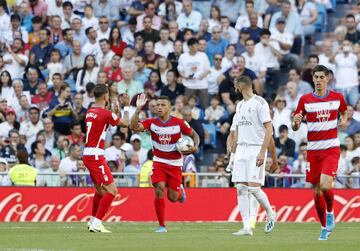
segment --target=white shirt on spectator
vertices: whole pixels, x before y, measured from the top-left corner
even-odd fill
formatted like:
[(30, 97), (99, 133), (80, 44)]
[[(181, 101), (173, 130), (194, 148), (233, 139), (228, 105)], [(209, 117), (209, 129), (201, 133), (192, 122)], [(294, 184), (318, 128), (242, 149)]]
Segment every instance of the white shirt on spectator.
[(208, 93), (211, 95), (218, 94), (219, 86), (219, 79), (221, 75), (222, 77), (223, 72), (222, 68), (219, 70), (215, 69), (215, 67), (211, 67), (210, 72), (207, 77), (208, 85)]
[(4, 85), (1, 90), (1, 97), (6, 100), (8, 101), (8, 105), (12, 104), (9, 101), (12, 96), (16, 94), (15, 93), (13, 87), (7, 87), (9, 86), (4, 87)]
[[(61, 18), (62, 22), (61, 23), (61, 29), (63, 30), (69, 28), (71, 28), (71, 23), (70, 23), (66, 22), (68, 21), (66, 20), (64, 15), (62, 15)], [(81, 19), (81, 17), (73, 13), (72, 13), (69, 19), (70, 21), (71, 22), (76, 18)]]
[[(292, 47), (294, 40), (294, 36), (290, 33), (285, 31), (282, 33), (280, 32), (276, 29), (272, 29), (271, 32), (271, 39), (273, 39), (284, 44), (291, 45)], [(286, 55), (286, 54), (290, 53), (290, 49), (286, 50), (283, 50), (279, 45), (279, 51), (282, 55)]]
[(335, 79), (336, 77), (336, 88), (339, 89), (346, 88), (350, 88), (358, 85), (358, 81), (357, 66), (358, 60), (356, 55), (352, 53), (349, 53), (346, 57), (344, 53), (339, 53), (341, 54), (337, 54), (335, 58), (336, 72)]
[(10, 18), (8, 14), (4, 13), (3, 15), (0, 15), (0, 42), (4, 42), (4, 36), (9, 30), (11, 26), (10, 22)]
[[(10, 44), (12, 44), (14, 40), (13, 33), (15, 33), (11, 30), (13, 29), (9, 29), (4, 35), (4, 42)], [(21, 34), (21, 38), (25, 44), (29, 43), (29, 37), (28, 33), (24, 27), (19, 27), (19, 31)]]
[(292, 111), (288, 108), (286, 107), (281, 111), (280, 111), (275, 107), (272, 109), (274, 110), (273, 123), (274, 129), (274, 133), (275, 137), (279, 137), (279, 127), (282, 125), (287, 125), (289, 129), (291, 126), (291, 115)]
[(253, 53), (255, 54), (252, 56), (249, 55), (248, 52), (244, 52), (242, 55), (245, 59), (245, 67), (251, 69), (258, 77), (260, 72), (265, 72), (267, 69), (264, 63), (265, 63), (262, 57), (257, 54)]
[(78, 92), (82, 90), (85, 90), (86, 85), (88, 82), (92, 82), (92, 83), (96, 84), (97, 80), (97, 76), (99, 71), (99, 68), (98, 67), (94, 67), (92, 71), (86, 71), (84, 77), (83, 81), (83, 85), (81, 85), (81, 81), (82, 71), (83, 71), (82, 69), (78, 72), (77, 76), (76, 85), (76, 89)]
[(0, 124), (0, 137), (4, 138), (8, 138), (8, 133), (11, 129), (15, 128), (11, 125), (6, 121), (5, 121), (1, 123)]
[(318, 56), (319, 58), (319, 65), (323, 65), (327, 67), (328, 69), (332, 70), (335, 75), (336, 73), (336, 65), (330, 62), (329, 60), (330, 58), (328, 57), (323, 53)]
[(115, 54), (111, 49), (105, 56), (102, 52), (97, 59), (98, 64), (102, 66), (102, 65), (106, 66), (110, 66), (111, 60), (112, 58)]
[(110, 32), (110, 28), (107, 28), (109, 29), (105, 32), (103, 32), (99, 29), (97, 32), (97, 41), (100, 41), (102, 39), (109, 39)]
[(105, 157), (108, 161), (118, 161), (120, 159), (121, 153), (122, 151), (114, 146), (113, 146), (106, 148), (104, 153)]
[(194, 32), (198, 32), (202, 18), (202, 16), (200, 12), (193, 10), (192, 11), (188, 17), (185, 13), (181, 13), (178, 17), (176, 21), (178, 24), (181, 31), (185, 29), (186, 28), (192, 29)]
[(88, 28), (91, 27), (92, 27), (96, 30), (100, 29), (99, 28), (99, 22), (98, 18), (97, 18), (93, 16), (89, 19), (85, 17), (82, 18), (82, 27), (84, 31)]
[(101, 49), (99, 43), (97, 43), (97, 42), (93, 44), (89, 41), (83, 46), (82, 51), (82, 53), (86, 54), (84, 55), (89, 55), (91, 54), (95, 56), (96, 59), (97, 57), (102, 54)]
[[(9, 64), (5, 64), (4, 66), (6, 70), (10, 73), (12, 79), (18, 78), (22, 79), (22, 75), (24, 72), (25, 66), (20, 65), (10, 53), (6, 53), (3, 57), (4, 62), (5, 61), (10, 59), (12, 62)], [(27, 64), (29, 59), (28, 58), (28, 57), (20, 53), (18, 53), (17, 56), (21, 58), (21, 59), (25, 61), (25, 64)]]
[(208, 58), (206, 54), (202, 52), (198, 52), (192, 56), (190, 53), (185, 53), (181, 55), (178, 61), (178, 71), (184, 73), (185, 77), (190, 77), (188, 76), (193, 75), (193, 79), (183, 79), (183, 85), (190, 89), (208, 89), (208, 83), (206, 77), (202, 79), (198, 79), (201, 75), (210, 70), (210, 63)]
[(65, 157), (67, 158), (62, 159), (60, 163), (59, 169), (60, 171), (64, 171), (65, 173), (76, 172), (77, 170), (76, 160), (71, 160), (70, 157)]
[(228, 69), (232, 68), (232, 66), (236, 64), (236, 57), (233, 57), (232, 60), (228, 59), (227, 57), (223, 57), (221, 65), (223, 73), (224, 72), (228, 70)]
[(160, 41), (159, 41), (155, 43), (155, 47), (154, 52), (159, 55), (163, 57), (167, 58), (168, 54), (172, 52), (174, 52), (173, 42), (172, 41), (168, 41), (165, 45)]
[(230, 44), (236, 44), (238, 42), (239, 38), (239, 31), (234, 28), (230, 26), (226, 31), (223, 27), (222, 32), (222, 37), (230, 42), (228, 43)]
[(55, 2), (55, 0), (48, 0), (44, 1), (48, 4), (47, 12), (47, 16), (52, 16), (59, 15), (57, 16), (63, 17), (64, 15), (63, 11), (62, 4), (58, 7)]
[(133, 152), (137, 154), (139, 158), (139, 161), (141, 167), (147, 160), (147, 156), (148, 150), (147, 150), (144, 148), (140, 148), (140, 150), (136, 151), (134, 150)]
[[(244, 15), (240, 16), (239, 16), (236, 22), (235, 29), (237, 29), (239, 31), (243, 28), (250, 27), (250, 22), (249, 18), (247, 14)], [(259, 16), (258, 15), (257, 27), (262, 28), (263, 28), (263, 21), (261, 17)]]
[(131, 31), (128, 26), (125, 26), (121, 28), (120, 33), (121, 31), (122, 40), (129, 45), (135, 46), (134, 45), (135, 41), (134, 37), (134, 33), (132, 32)]
[[(255, 54), (260, 55), (267, 68), (269, 68), (278, 69), (280, 66), (279, 62), (277, 58), (269, 46), (265, 46), (260, 42), (255, 45)], [(280, 49), (279, 43), (276, 41), (271, 41), (268, 43), (270, 43), (272, 47), (279, 51)]]
[(24, 121), (26, 122), (21, 123), (19, 133), (21, 135), (25, 135), (27, 140), (27, 142), (25, 146), (28, 151), (30, 152), (31, 148), (31, 144), (35, 141), (37, 133), (41, 130), (43, 130), (43, 123), (40, 121), (35, 125), (29, 121)]
[[(166, 3), (164, 2), (159, 5), (158, 14), (160, 16), (166, 16)], [(177, 16), (180, 15), (183, 7), (181, 2), (178, 1), (174, 1), (175, 7), (175, 9)]]

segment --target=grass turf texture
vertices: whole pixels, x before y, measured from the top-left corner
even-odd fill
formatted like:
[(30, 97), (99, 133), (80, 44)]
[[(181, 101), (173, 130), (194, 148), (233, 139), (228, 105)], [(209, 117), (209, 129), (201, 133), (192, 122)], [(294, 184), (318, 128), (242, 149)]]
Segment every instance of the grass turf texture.
[(356, 251), (360, 250), (360, 223), (337, 223), (335, 231), (326, 242), (317, 240), (320, 232), (320, 227), (318, 223), (278, 223), (273, 233), (265, 234), (263, 230), (264, 224), (258, 224), (252, 237), (234, 237), (231, 233), (236, 231), (241, 227), (240, 223), (168, 223), (168, 233), (158, 234), (154, 233), (156, 223), (104, 223), (106, 227), (114, 233), (110, 234), (89, 233), (85, 223), (0, 223), (0, 251), (21, 250), (98, 250), (102, 251), (109, 250), (140, 251), (144, 250), (169, 251), (202, 251), (219, 250), (223, 251), (236, 250), (257, 251), (264, 250), (285, 250), (298, 251), (302, 250), (329, 251), (343, 251), (347, 250)]

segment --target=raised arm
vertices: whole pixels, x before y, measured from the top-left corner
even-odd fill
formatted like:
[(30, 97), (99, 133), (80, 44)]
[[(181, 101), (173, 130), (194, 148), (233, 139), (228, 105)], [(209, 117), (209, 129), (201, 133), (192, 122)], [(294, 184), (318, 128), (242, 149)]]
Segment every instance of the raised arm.
[(139, 121), (139, 115), (143, 106), (145, 105), (147, 101), (146, 96), (143, 92), (141, 95), (137, 97), (136, 105), (136, 109), (135, 113), (132, 117), (130, 123), (130, 129), (136, 131), (140, 131), (140, 132), (144, 131), (144, 126)]
[[(119, 120), (118, 126), (123, 127), (128, 127), (129, 125), (129, 112), (130, 98), (127, 94), (123, 94), (121, 98), (122, 104), (123, 102), (124, 110), (124, 117)], [(114, 109), (115, 109), (114, 113), (117, 114), (119, 114), (119, 107), (116, 105)]]

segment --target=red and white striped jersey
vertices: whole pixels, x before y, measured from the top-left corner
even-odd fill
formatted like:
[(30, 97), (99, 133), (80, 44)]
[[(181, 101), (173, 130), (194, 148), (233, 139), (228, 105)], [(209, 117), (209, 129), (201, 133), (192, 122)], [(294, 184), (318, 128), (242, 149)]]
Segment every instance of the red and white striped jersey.
[(86, 140), (85, 147), (83, 155), (104, 155), (104, 145), (106, 134), (107, 129), (110, 125), (114, 126), (119, 123), (120, 119), (117, 115), (110, 111), (99, 107), (92, 107), (87, 111), (85, 120), (86, 124)]
[(343, 113), (347, 110), (347, 106), (342, 94), (332, 91), (328, 91), (326, 95), (321, 97), (313, 93), (309, 93), (302, 96), (299, 101), (295, 114), (302, 113), (303, 116), (306, 116), (308, 131), (307, 137), (308, 141), (307, 150), (311, 151), (315, 154), (320, 154), (324, 153), (324, 150), (332, 148), (338, 148), (340, 144), (339, 143), (337, 128), (338, 122), (338, 112)]
[(159, 118), (150, 118), (145, 120), (141, 122), (144, 128), (150, 132), (152, 141), (153, 151), (154, 156), (153, 160), (155, 166), (160, 163), (165, 164), (170, 167), (183, 167), (183, 159), (182, 155), (178, 152), (176, 148), (176, 144), (182, 134), (191, 135), (192, 129), (188, 123), (182, 119), (171, 116), (166, 122), (162, 122)]

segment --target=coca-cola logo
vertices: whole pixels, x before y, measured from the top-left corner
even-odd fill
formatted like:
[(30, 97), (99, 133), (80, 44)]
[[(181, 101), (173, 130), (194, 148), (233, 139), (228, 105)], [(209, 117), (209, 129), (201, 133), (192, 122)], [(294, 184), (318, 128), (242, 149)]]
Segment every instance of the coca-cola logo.
[[(0, 212), (7, 212), (3, 217), (3, 221), (7, 222), (18, 221), (22, 222), (27, 221), (37, 222), (58, 221), (58, 222), (63, 221), (69, 222), (70, 221), (88, 221), (90, 217), (85, 211), (91, 208), (93, 194), (83, 193), (77, 195), (65, 203), (52, 203), (41, 205), (35, 203), (25, 206), (23, 202), (23, 194), (16, 192), (9, 195), (0, 201)], [(115, 207), (119, 206), (128, 200), (128, 196), (123, 198), (119, 194), (113, 201), (109, 210), (108, 215), (112, 213)], [(112, 215), (104, 220), (106, 221), (111, 222), (121, 220), (121, 215)]]
[[(299, 222), (312, 222), (317, 221), (316, 217), (312, 216), (310, 210), (314, 210), (314, 203), (312, 199), (306, 203), (302, 205), (284, 205), (277, 208), (274, 205), (273, 208), (277, 213), (277, 222), (286, 222), (290, 221)], [(360, 209), (360, 196), (355, 196), (348, 200), (347, 199), (337, 195), (334, 195), (334, 202), (340, 204), (340, 207), (338, 207), (335, 215), (337, 222), (343, 221), (350, 222), (360, 222), (360, 218), (350, 216), (356, 209)], [(238, 205), (231, 211), (228, 221), (233, 222), (237, 220), (239, 213)], [(265, 221), (266, 217), (266, 213), (263, 209), (258, 216), (258, 221), (261, 222)]]

